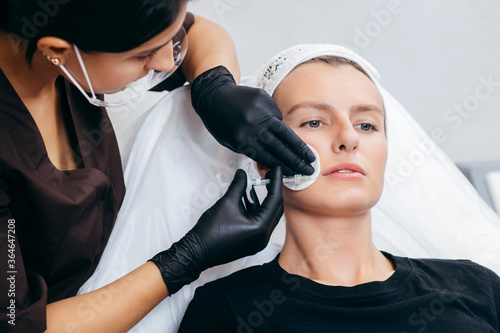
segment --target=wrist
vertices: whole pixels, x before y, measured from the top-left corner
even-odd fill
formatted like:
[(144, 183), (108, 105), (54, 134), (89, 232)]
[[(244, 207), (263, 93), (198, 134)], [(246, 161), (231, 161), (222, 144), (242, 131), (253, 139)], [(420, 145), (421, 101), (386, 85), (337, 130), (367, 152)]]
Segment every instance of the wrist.
[(163, 280), (168, 289), (170, 295), (174, 294), (184, 286), (196, 280), (199, 276), (202, 270), (196, 245), (198, 241), (195, 235), (188, 233), (182, 239), (175, 243), (167, 250), (159, 253), (149, 260), (155, 264), (160, 271)]
[(223, 84), (237, 85), (235, 80), (233, 76), (226, 67), (221, 65), (210, 69), (204, 72), (197, 77), (196, 78), (191, 85), (191, 94), (192, 104), (196, 112), (200, 115), (200, 112), (203, 108), (206, 97), (212, 94), (213, 89)]
[(221, 75), (227, 75), (229, 76), (235, 81), (233, 76), (229, 70), (224, 66), (223, 65), (219, 65), (219, 66), (214, 67), (207, 70), (202, 73), (196, 77), (192, 84), (193, 85), (197, 85), (201, 82), (199, 81), (211, 80)]

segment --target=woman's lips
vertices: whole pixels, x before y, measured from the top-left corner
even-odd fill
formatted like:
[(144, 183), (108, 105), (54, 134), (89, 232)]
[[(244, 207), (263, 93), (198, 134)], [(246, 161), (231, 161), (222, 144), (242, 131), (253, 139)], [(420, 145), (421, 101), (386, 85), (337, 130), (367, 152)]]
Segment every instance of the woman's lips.
[(327, 176), (332, 178), (345, 179), (360, 179), (364, 177), (365, 173), (363, 169), (358, 164), (351, 162), (341, 162), (326, 170), (322, 175)]

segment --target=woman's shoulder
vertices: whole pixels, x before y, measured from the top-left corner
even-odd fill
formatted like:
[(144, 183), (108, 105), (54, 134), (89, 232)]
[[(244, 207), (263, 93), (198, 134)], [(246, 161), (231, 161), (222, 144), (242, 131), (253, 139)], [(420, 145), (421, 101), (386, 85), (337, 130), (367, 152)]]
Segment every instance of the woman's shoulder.
[(462, 292), (465, 294), (478, 294), (491, 295), (500, 294), (500, 276), (492, 270), (484, 266), (470, 260), (462, 259), (440, 259), (418, 258), (404, 258), (395, 256), (394, 259), (397, 265), (399, 264), (408, 265), (411, 269), (413, 273), (413, 280), (427, 288), (435, 288), (452, 289), (457, 292)]
[(414, 267), (431, 272), (436, 271), (446, 275), (447, 274), (455, 275), (458, 273), (464, 274), (487, 275), (491, 274), (496, 275), (492, 270), (482, 265), (468, 259), (449, 259), (427, 258), (407, 258)]
[(237, 295), (238, 298), (243, 298), (246, 296), (254, 297), (258, 294), (267, 290), (275, 285), (275, 280), (268, 270), (268, 266), (272, 266), (275, 260), (259, 265), (248, 267), (233, 273), (229, 275), (207, 283), (197, 288), (195, 294), (195, 299), (213, 299), (214, 297), (231, 298)]

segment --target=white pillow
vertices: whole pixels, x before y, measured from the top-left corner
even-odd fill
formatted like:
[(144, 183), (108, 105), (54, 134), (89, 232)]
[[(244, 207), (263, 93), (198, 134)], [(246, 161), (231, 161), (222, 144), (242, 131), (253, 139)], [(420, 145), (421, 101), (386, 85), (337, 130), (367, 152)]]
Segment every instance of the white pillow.
[(495, 172), (491, 172), (487, 173), (485, 177), (487, 186), (494, 206), (496, 211), (500, 213), (500, 171), (493, 171)]

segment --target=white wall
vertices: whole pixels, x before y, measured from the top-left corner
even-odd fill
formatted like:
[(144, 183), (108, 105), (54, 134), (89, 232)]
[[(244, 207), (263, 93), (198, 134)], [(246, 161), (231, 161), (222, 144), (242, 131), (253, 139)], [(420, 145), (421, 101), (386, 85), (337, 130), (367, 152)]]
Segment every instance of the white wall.
[[(443, 136), (438, 143), (454, 162), (485, 160), (500, 160), (500, 32), (500, 1), (492, 0), (308, 0), (191, 0), (190, 6), (191, 10), (220, 24), (227, 29), (235, 41), (243, 75), (249, 75), (266, 60), (286, 47), (301, 43), (321, 42), (342, 44), (351, 48), (371, 62), (380, 72), (382, 85), (399, 100), (430, 135), (437, 129), (442, 129)], [(490, 80), (494, 84), (483, 84)]]

